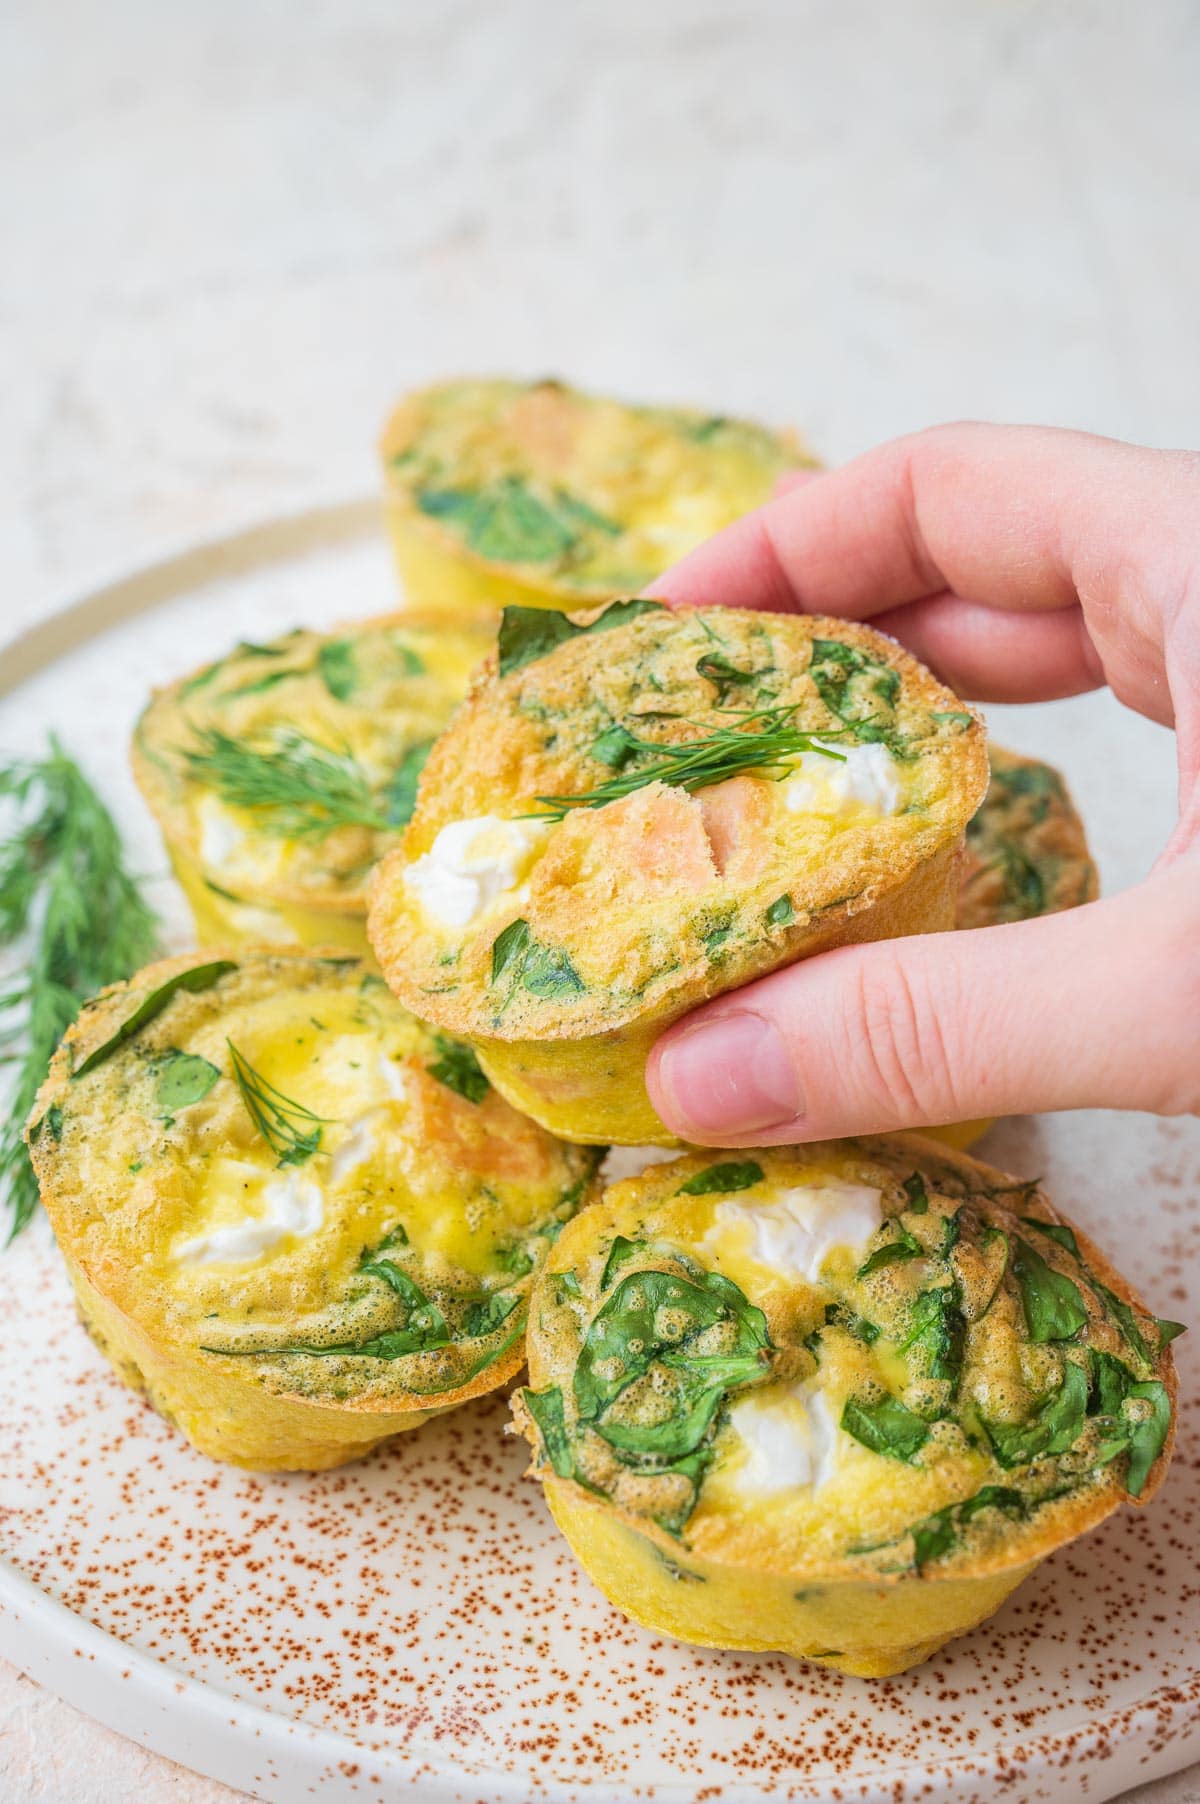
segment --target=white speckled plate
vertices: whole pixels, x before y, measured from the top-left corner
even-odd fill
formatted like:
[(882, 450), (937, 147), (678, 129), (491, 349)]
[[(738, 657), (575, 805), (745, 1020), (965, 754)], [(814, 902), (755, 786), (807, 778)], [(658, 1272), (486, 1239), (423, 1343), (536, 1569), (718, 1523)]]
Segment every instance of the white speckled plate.
[[(1180, 1342), (1184, 1403), (1176, 1462), (1161, 1498), (1143, 1515), (1127, 1514), (1050, 1560), (992, 1622), (914, 1674), (883, 1682), (853, 1681), (782, 1658), (726, 1655), (675, 1645), (625, 1623), (593, 1592), (556, 1535), (496, 1400), (468, 1407), (360, 1465), (317, 1476), (254, 1477), (206, 1462), (116, 1380), (76, 1323), (54, 1246), (43, 1221), (0, 1259), (0, 1652), (118, 1731), (266, 1800), (567, 1800), (621, 1804), (634, 1800), (1101, 1800), (1200, 1758), (1200, 1434), (1197, 1419), (1200, 1335)], [(181, 944), (188, 928), (124, 761), (130, 729), (148, 688), (242, 637), (373, 613), (391, 605), (392, 578), (371, 505), (356, 503), (273, 524), (105, 587), (0, 653), (0, 753), (31, 748), (53, 727), (103, 784)], [(1002, 1125), (987, 1148), (998, 1163), (1047, 1177), (1052, 1193), (1117, 1255), (1160, 1313), (1186, 1317), (1200, 1294), (1200, 1124), (1087, 1115)], [(997, 710), (1002, 737), (1064, 766), (1090, 823), (1108, 888), (1135, 879), (1168, 832), (1174, 788), (1170, 739), (1100, 696), (1040, 710)]]

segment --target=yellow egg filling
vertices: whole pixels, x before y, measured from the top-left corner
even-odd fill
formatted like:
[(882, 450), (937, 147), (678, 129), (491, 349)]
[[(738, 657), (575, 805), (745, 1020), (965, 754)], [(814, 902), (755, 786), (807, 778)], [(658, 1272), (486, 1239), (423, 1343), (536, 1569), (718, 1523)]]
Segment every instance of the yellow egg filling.
[(693, 1154), (615, 1184), (562, 1234), (531, 1301), (528, 1386), (515, 1403), (553, 1512), (589, 1574), (614, 1603), (650, 1627), (716, 1646), (781, 1649), (864, 1675), (901, 1671), (986, 1616), (1044, 1555), (1128, 1501), (1145, 1502), (1163, 1476), (1173, 1437), (1175, 1379), (1168, 1345), (1179, 1325), (1155, 1321), (1094, 1246), (1056, 1215), (1038, 1189), (915, 1137), (895, 1136), (800, 1148)]

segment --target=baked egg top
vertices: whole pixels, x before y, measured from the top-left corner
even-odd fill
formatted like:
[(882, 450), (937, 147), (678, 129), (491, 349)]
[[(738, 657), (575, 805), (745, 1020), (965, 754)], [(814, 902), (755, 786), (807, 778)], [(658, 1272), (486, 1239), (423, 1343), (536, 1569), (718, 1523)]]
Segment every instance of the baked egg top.
[(319, 1400), (384, 1402), (397, 1395), (485, 1390), (518, 1368), (530, 1280), (562, 1224), (590, 1194), (596, 1154), (560, 1143), (515, 1112), (491, 1089), (467, 1048), (419, 1025), (357, 960), (296, 952), (225, 959), (195, 955), (164, 961), (106, 993), (84, 1013), (57, 1056), (34, 1113), (30, 1148), (56, 1234), (96, 1288), (152, 1337), (217, 1360), (235, 1359), (265, 1387)]
[(1146, 1500), (1165, 1470), (1173, 1430), (1174, 1372), (1168, 1345), (1179, 1326), (1153, 1318), (1087, 1239), (1061, 1219), (1038, 1188), (909, 1135), (790, 1148), (690, 1155), (613, 1186), (558, 1241), (530, 1304), (529, 1383), (516, 1408), (543, 1474), (586, 1488), (643, 1531), (712, 1557), (773, 1572), (892, 1576), (937, 1565), (954, 1574), (1021, 1564), (1097, 1521), (1127, 1496)]
[(968, 826), (957, 923), (966, 928), (1017, 921), (1070, 908), (1095, 899), (1099, 892), (1097, 871), (1089, 851), (1084, 827), (1060, 773), (1049, 765), (993, 745), (988, 748), (991, 774), (987, 796)]
[(172, 848), (200, 867), (208, 884), (228, 901), (297, 902), (339, 911), (365, 912), (365, 878), (380, 855), (395, 843), (412, 810), (419, 772), (428, 751), (465, 692), (471, 671), (494, 642), (494, 629), (485, 622), (455, 622), (409, 614), (343, 626), (326, 634), (300, 629), (263, 644), (242, 643), (229, 654), (156, 693), (138, 723), (133, 752), (135, 775)]
[(429, 757), (403, 844), (384, 861), (373, 882), (369, 930), (376, 955), (398, 994), (424, 1017), (468, 1035), (512, 1039), (584, 1035), (717, 992), (784, 963), (906, 882), (923, 863), (955, 846), (986, 785), (986, 755), (980, 722), (903, 649), (865, 626), (813, 617), (708, 608), (678, 612), (648, 601), (629, 601), (583, 617), (517, 607), (505, 610), (497, 656), (482, 667), (463, 708)]
[(781, 473), (811, 461), (790, 434), (778, 434), (751, 422), (684, 409), (632, 405), (586, 394), (554, 381), (524, 383), (500, 379), (464, 379), (439, 384), (406, 397), (389, 420), (381, 447), (389, 489), (405, 498), (420, 526), (449, 540), (460, 556), (556, 586), (581, 601), (636, 591), (713, 533), (769, 499)]

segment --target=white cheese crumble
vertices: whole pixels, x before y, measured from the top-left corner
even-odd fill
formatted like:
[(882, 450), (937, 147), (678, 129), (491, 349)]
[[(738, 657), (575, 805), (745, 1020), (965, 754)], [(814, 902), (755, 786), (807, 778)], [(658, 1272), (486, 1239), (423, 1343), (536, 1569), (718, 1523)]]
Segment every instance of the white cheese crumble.
[(199, 858), (208, 867), (223, 871), (236, 852), (243, 846), (246, 836), (244, 830), (214, 795), (204, 794), (200, 800), (197, 809), (200, 828)]
[(641, 1175), (643, 1171), (657, 1164), (668, 1162), (680, 1156), (682, 1149), (651, 1146), (612, 1146), (600, 1165), (600, 1176), (607, 1185)]
[(783, 794), (786, 807), (793, 812), (835, 817), (849, 814), (863, 807), (882, 817), (896, 814), (900, 801), (899, 773), (893, 757), (881, 743), (850, 746), (830, 745), (829, 750), (842, 754), (839, 760), (815, 751), (806, 752), (797, 760), (796, 774), (784, 784)]
[(261, 1191), (265, 1214), (222, 1225), (181, 1243), (175, 1250), (175, 1259), (184, 1264), (244, 1263), (259, 1257), (289, 1236), (304, 1237), (316, 1232), (324, 1222), (324, 1198), (319, 1184), (293, 1170), (281, 1175), (272, 1175)]
[(390, 1099), (401, 1101), (407, 1100), (406, 1075), (402, 1067), (386, 1055), (381, 1053), (378, 1058), (377, 1069), (385, 1091)]
[(463, 928), (502, 894), (516, 886), (546, 829), (542, 822), (508, 820), (490, 815), (447, 824), (437, 835), (429, 851), (416, 859), (404, 873), (404, 883), (416, 894), (426, 913), (442, 925)]
[(827, 1256), (836, 1247), (848, 1246), (858, 1257), (882, 1223), (882, 1191), (870, 1186), (830, 1182), (800, 1186), (779, 1192), (771, 1202), (759, 1204), (724, 1202), (717, 1206), (714, 1224), (705, 1238), (706, 1245), (719, 1252), (716, 1242), (731, 1230), (737, 1233), (752, 1258), (782, 1277), (802, 1278), (815, 1284)]
[(330, 1179), (338, 1184), (371, 1159), (376, 1149), (377, 1110), (372, 1109), (349, 1123), (347, 1129), (330, 1156), (329, 1167)]
[(801, 1384), (782, 1394), (763, 1399), (751, 1393), (734, 1403), (729, 1412), (729, 1422), (748, 1454), (733, 1476), (734, 1487), (745, 1496), (763, 1497), (802, 1487), (820, 1488), (837, 1469), (840, 1431), (825, 1394)]

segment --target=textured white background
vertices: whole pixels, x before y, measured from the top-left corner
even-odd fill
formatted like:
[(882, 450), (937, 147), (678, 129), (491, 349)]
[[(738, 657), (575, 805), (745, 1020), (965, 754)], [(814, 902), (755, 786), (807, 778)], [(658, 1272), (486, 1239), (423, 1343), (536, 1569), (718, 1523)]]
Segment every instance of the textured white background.
[[(373, 484), (373, 437), (389, 399), (407, 384), (461, 368), (565, 373), (592, 385), (798, 422), (831, 461), (896, 432), (949, 416), (1050, 420), (1162, 444), (1200, 442), (1200, 5), (1194, 0), (989, 0), (574, 0), (198, 0), (176, 7), (149, 0), (8, 0), (0, 23), (0, 637), (97, 576), (258, 515)], [(0, 1796), (6, 1804), (123, 1804), (128, 1798), (214, 1804), (233, 1795), (123, 1742), (0, 1666)], [(1139, 1804), (1200, 1804), (1200, 1773), (1138, 1792)]]

